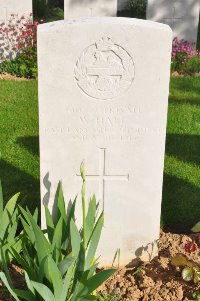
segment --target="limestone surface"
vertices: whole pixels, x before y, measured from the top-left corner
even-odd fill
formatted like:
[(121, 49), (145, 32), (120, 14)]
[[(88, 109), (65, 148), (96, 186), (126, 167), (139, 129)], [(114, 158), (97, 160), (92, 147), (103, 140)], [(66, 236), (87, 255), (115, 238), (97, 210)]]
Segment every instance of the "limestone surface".
[(199, 21), (200, 5), (200, 0), (148, 0), (147, 15), (147, 19), (150, 20), (159, 22), (167, 24), (172, 28), (174, 37), (178, 37), (179, 39), (183, 39), (187, 40), (192, 43), (196, 44), (197, 40), (198, 26)]
[(113, 16), (113, 17), (117, 15), (117, 0), (65, 0), (64, 5), (65, 19), (87, 17), (96, 17)]
[[(157, 241), (159, 234), (165, 143), (169, 85), (172, 36), (170, 28), (166, 25), (148, 21), (124, 18), (111, 18), (107, 17), (69, 20), (40, 25), (38, 31), (39, 94), (40, 130), (41, 195), (44, 203), (52, 207), (58, 181), (62, 180), (66, 200), (74, 199), (78, 193), (77, 221), (81, 220), (81, 203), (80, 192), (82, 183), (79, 170), (80, 164), (84, 160), (85, 164), (87, 184), (86, 188), (88, 199), (94, 192), (101, 207), (105, 213), (105, 224), (98, 252), (101, 256), (101, 262), (105, 265), (112, 264), (116, 250), (120, 249), (120, 264), (126, 264), (136, 257), (141, 257), (148, 260), (157, 254)], [(42, 206), (42, 222), (44, 222), (44, 210)]]
[(32, 0), (5, 0), (3, 1), (4, 0), (0, 1), (0, 21), (6, 21), (11, 15), (12, 14), (17, 14), (18, 16), (19, 17), (30, 15), (31, 12), (32, 14)]

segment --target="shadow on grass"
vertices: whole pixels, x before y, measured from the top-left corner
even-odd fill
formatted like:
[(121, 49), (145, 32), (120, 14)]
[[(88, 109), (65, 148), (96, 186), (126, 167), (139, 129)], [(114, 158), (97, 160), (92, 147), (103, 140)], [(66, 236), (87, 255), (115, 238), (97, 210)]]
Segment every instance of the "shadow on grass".
[(183, 135), (171, 134), (167, 134), (166, 143), (166, 154), (169, 155), (175, 156), (179, 159), (185, 162), (187, 162), (198, 165), (200, 168), (200, 136), (198, 135)]
[(39, 136), (30, 136), (28, 137), (21, 137), (17, 139), (17, 143), (23, 148), (25, 148), (30, 152), (33, 154), (38, 156), (39, 158)]
[[(29, 209), (33, 212), (36, 207), (40, 208), (40, 185), (39, 180), (38, 180), (24, 172), (15, 167), (11, 165), (7, 162), (3, 160), (0, 160), (0, 176), (2, 183), (4, 199), (6, 202), (15, 194), (19, 192), (20, 192), (20, 203), (24, 206), (22, 207), (28, 206)], [(16, 188), (17, 186), (17, 190), (16, 192)]]
[[(170, 230), (172, 232), (182, 233), (183, 232), (188, 232), (195, 223), (200, 220), (200, 189), (197, 187), (186, 181), (164, 173), (163, 191), (162, 212), (162, 222), (166, 230)], [(166, 154), (177, 157), (179, 160), (200, 166), (200, 157), (199, 153), (200, 147), (200, 136), (196, 135), (185, 135), (167, 134), (166, 147)]]
[(190, 232), (191, 227), (197, 222), (200, 221), (200, 189), (186, 181), (177, 178), (168, 174), (164, 174), (163, 190), (162, 209), (162, 213), (161, 217), (163, 225), (165, 230), (170, 231), (176, 233), (184, 233)]
[(181, 104), (185, 104), (196, 105), (200, 105), (200, 102), (198, 94), (197, 96), (192, 98), (190, 97), (184, 98), (181, 96), (170, 96), (169, 101), (170, 104), (176, 104), (174, 105)]
[[(200, 77), (195, 77), (197, 78), (191, 77), (186, 77), (184, 78), (172, 78), (171, 83), (171, 89), (176, 90), (176, 94), (172, 96), (171, 95), (169, 99), (170, 103), (176, 103), (182, 102), (191, 104), (200, 105), (200, 100), (199, 96), (200, 92)], [(186, 95), (182, 94), (185, 93), (186, 93)], [(190, 94), (191, 92), (192, 94), (192, 95)], [(178, 93), (180, 92), (181, 94)]]

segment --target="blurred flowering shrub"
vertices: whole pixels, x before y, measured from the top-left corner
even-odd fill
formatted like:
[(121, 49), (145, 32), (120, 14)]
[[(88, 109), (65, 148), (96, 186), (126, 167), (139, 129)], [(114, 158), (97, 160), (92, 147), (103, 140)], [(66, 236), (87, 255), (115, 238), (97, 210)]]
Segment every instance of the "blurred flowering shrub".
[(32, 21), (32, 13), (28, 16), (23, 16), (19, 18), (17, 15), (12, 14), (9, 20), (0, 24), (0, 73), (7, 73), (21, 77), (36, 77), (37, 73), (37, 27), (39, 23), (38, 21)]
[(172, 63), (171, 68), (172, 72), (177, 71), (181, 73), (187, 73), (189, 74), (196, 73), (200, 72), (200, 53), (199, 51), (194, 49), (188, 41), (184, 40), (179, 40), (176, 36), (173, 40), (172, 49)]
[(24, 48), (32, 46), (34, 46), (34, 42), (36, 39), (36, 30), (37, 24), (32, 23), (32, 14), (25, 16), (18, 17), (18, 15), (14, 14), (12, 14), (9, 19), (4, 22), (0, 22), (0, 61), (3, 61), (7, 59), (11, 59), (15, 58), (17, 54), (23, 52)]

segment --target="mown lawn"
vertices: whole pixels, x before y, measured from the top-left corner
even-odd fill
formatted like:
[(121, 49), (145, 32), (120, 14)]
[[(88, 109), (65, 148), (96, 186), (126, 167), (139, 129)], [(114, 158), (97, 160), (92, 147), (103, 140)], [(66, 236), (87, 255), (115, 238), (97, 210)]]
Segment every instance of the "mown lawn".
[(162, 215), (162, 221), (164, 226), (175, 231), (182, 231), (190, 229), (193, 224), (200, 219), (200, 77), (196, 78), (191, 78), (172, 78), (171, 82), (169, 106), (167, 136), (166, 147), (165, 170), (163, 192)]
[(37, 92), (37, 81), (22, 81), (0, 80), (0, 150), (1, 154), (0, 167), (0, 176), (2, 183), (4, 194), (4, 199), (6, 200), (16, 192), (21, 192), (21, 200), (32, 209), (40, 204), (39, 198), (39, 158), (38, 125)]
[[(172, 78), (171, 80), (166, 151), (162, 211), (162, 225), (167, 229), (175, 231), (187, 231), (196, 221), (200, 220), (200, 78)], [(0, 162), (0, 177), (3, 183), (4, 195), (6, 199), (15, 193), (21, 191), (21, 200), (32, 209), (40, 204), (39, 189), (39, 150), (38, 127), (37, 86), (37, 81), (12, 81), (0, 80), (0, 150), (2, 158)]]

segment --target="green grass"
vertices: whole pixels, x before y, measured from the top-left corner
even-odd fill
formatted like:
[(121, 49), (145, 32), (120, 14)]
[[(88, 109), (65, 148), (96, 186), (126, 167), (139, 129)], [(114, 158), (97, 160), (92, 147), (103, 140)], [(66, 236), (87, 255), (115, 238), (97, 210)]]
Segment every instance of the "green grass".
[(2, 181), (4, 193), (4, 198), (7, 199), (17, 192), (21, 192), (21, 201), (23, 201), (32, 209), (40, 204), (39, 197), (39, 158), (38, 125), (37, 92), (37, 81), (22, 81), (0, 80), (0, 150), (1, 154), (0, 167), (0, 177)]
[[(166, 150), (162, 211), (162, 223), (165, 228), (175, 231), (185, 231), (191, 228), (200, 218), (200, 95), (200, 78), (189, 77), (187, 78), (172, 78), (171, 82), (169, 108)], [(39, 189), (39, 158), (38, 125), (37, 90), (37, 83), (35, 80), (31, 81), (10, 81), (0, 80), (0, 151), (2, 155), (2, 159), (0, 162), (0, 176), (3, 182), (4, 194), (7, 199), (15, 193), (21, 191), (21, 200), (25, 200), (31, 210), (40, 204)]]
[(166, 148), (165, 169), (163, 191), (162, 216), (162, 222), (165, 227), (171, 230), (178, 231), (187, 231), (192, 227), (194, 223), (200, 220), (200, 78), (186, 77), (188, 78), (173, 78), (171, 81), (169, 105), (168, 122)]

